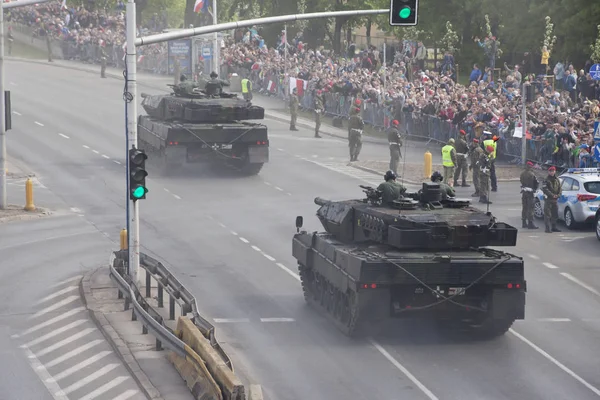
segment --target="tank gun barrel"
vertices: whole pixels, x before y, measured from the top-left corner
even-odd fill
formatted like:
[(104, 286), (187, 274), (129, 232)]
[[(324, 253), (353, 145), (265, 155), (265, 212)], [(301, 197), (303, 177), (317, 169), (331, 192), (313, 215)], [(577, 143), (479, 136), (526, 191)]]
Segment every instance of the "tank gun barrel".
[(314, 200), (315, 204), (321, 206), (325, 205), (331, 202), (330, 200), (327, 200), (320, 197), (316, 197)]

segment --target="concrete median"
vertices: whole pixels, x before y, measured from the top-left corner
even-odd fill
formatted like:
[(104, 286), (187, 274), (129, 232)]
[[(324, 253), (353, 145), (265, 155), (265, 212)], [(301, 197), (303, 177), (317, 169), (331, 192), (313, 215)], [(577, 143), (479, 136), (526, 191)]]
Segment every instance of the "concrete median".
[[(177, 327), (176, 334), (190, 349), (190, 357), (198, 356), (200, 363), (206, 369), (196, 367), (196, 363), (192, 359), (181, 362), (176, 355), (172, 356), (174, 365), (186, 381), (192, 392), (197, 399), (246, 400), (245, 388), (241, 381), (227, 366), (218, 353), (214, 350), (209, 342), (189, 318), (185, 317), (179, 317)], [(198, 395), (194, 391), (194, 386), (198, 386)], [(191, 369), (189, 364), (193, 365)], [(207, 388), (211, 389), (210, 393)]]

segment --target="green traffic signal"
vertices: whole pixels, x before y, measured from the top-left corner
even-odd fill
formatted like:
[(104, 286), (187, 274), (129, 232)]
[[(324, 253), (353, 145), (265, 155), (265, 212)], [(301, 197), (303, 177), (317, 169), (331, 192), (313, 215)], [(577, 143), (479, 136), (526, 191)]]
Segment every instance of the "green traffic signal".
[(411, 10), (410, 7), (405, 7), (401, 9), (399, 13), (399, 16), (404, 19), (408, 18), (411, 14)]
[(132, 194), (135, 199), (139, 199), (141, 198), (148, 192), (146, 188), (142, 186), (137, 186), (139, 187), (135, 188)]

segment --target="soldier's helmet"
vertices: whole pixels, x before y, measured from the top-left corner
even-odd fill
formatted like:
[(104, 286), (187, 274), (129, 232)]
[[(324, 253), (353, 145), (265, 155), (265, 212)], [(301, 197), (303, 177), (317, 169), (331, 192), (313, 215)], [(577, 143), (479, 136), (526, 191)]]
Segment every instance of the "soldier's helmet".
[(396, 173), (390, 170), (388, 170), (384, 176), (384, 179), (386, 182), (390, 180), (395, 180), (397, 177)]
[(431, 181), (434, 182), (441, 182), (443, 181), (443, 177), (441, 173), (439, 171), (435, 171), (431, 176)]
[(187, 77), (183, 74), (181, 74), (180, 77), (180, 81), (182, 82), (187, 80)]

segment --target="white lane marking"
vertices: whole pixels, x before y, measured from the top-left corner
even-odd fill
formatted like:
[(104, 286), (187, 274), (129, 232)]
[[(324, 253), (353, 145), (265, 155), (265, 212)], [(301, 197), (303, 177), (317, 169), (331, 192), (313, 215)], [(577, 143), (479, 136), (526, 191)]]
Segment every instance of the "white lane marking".
[(21, 116), (22, 114), (16, 111), (11, 111), (16, 115)]
[[(21, 242), (6, 246), (0, 247), (0, 251), (12, 248), (19, 247), (32, 244), (44, 242), (52, 240), (68, 238), (69, 237), (79, 236), (87, 234), (96, 234), (99, 232), (96, 230), (92, 231), (88, 231), (84, 232), (61, 235), (38, 239), (26, 242)], [(59, 286), (58, 285), (53, 286)]]
[(242, 237), (239, 237), (240, 240), (245, 243), (249, 243), (250, 242), (246, 239)]
[(263, 322), (293, 322), (296, 320), (292, 318), (260, 318), (260, 321)]
[(120, 165), (122, 163), (120, 161), (114, 160), (113, 161), (113, 162)]
[(36, 124), (43, 127), (44, 125), (41, 123), (37, 121), (34, 121), (35, 123)]
[(572, 320), (568, 318), (538, 318), (537, 321), (542, 322), (569, 322)]
[(73, 350), (45, 364), (46, 368), (50, 368), (61, 363), (90, 349), (104, 342), (102, 339), (97, 339), (93, 341), (80, 346)]
[(139, 393), (139, 391), (137, 390), (131, 389), (114, 398), (112, 399), (115, 400), (126, 400)]
[(273, 262), (277, 260), (276, 259), (269, 255), (265, 253), (262, 253), (264, 257)]
[(75, 207), (71, 207), (70, 210), (71, 212), (76, 213), (81, 213), (81, 210), (80, 209)]
[(275, 186), (275, 189), (282, 192), (285, 191), (283, 189), (277, 186)]
[(82, 275), (78, 275), (66, 279), (55, 284), (54, 284), (51, 286), (52, 288), (60, 286), (78, 279), (82, 279)]
[(167, 191), (165, 192), (170, 193), (169, 189), (165, 188), (164, 187), (164, 191)]
[(120, 365), (116, 363), (112, 363), (114, 364), (109, 364), (98, 370), (92, 374), (80, 380), (75, 383), (64, 389), (64, 393), (68, 395), (70, 393), (83, 387), (106, 374), (119, 366)]
[(289, 192), (286, 192), (286, 195), (291, 196), (293, 195)]
[(548, 268), (551, 269), (557, 269), (560, 267), (558, 267), (553, 264), (546, 262), (541, 263)]
[(278, 267), (286, 272), (294, 278), (299, 281), (300, 281), (300, 279), (299, 275), (294, 272), (281, 263), (276, 263), (276, 264)]
[(90, 147), (86, 145), (82, 145), (83, 148), (90, 149)]
[(519, 339), (528, 345), (536, 351), (558, 367), (563, 371), (581, 383), (598, 396), (600, 396), (600, 390), (590, 384), (567, 367), (561, 363), (539, 347), (511, 328), (508, 330)]
[(241, 323), (250, 322), (248, 318), (213, 318), (213, 322), (218, 323)]
[(106, 159), (110, 159), (110, 157), (106, 155), (103, 154), (102, 157)]
[(96, 150), (91, 150), (96, 154), (100, 154), (100, 152)]
[(58, 135), (66, 139), (70, 139), (70, 137), (64, 134), (60, 133), (58, 133)]
[(226, 225), (220, 222), (218, 223), (221, 227), (226, 229), (227, 228)]
[(535, 235), (530, 235), (527, 237), (532, 238), (539, 238), (539, 236)]
[(264, 185), (265, 184), (269, 186), (272, 186), (272, 184), (268, 182), (264, 181)]
[(211, 220), (214, 220), (214, 217), (210, 215), (208, 215), (205, 217)]
[(71, 303), (75, 301), (80, 297), (78, 296), (70, 296), (51, 306), (50, 306), (36, 313), (29, 317), (29, 319), (33, 319), (64, 306)]
[(285, 150), (281, 148), (277, 148), (278, 151), (283, 151)]
[(14, 338), (21, 337), (34, 332), (38, 330), (53, 324), (62, 320), (70, 317), (75, 314), (79, 312), (85, 311), (87, 309), (84, 307), (78, 307), (65, 313), (44, 322), (34, 326), (26, 330), (20, 334), (11, 336)]
[(125, 376), (120, 376), (103, 385), (97, 389), (78, 400), (91, 400), (95, 399), (103, 394), (108, 391), (119, 385), (130, 378)]
[(371, 338), (369, 338), (370, 343), (395, 367), (408, 377), (409, 380), (413, 382), (430, 400), (439, 400), (439, 398), (437, 397), (426, 387), (399, 362), (386, 351), (381, 345)]
[(533, 259), (538, 260), (539, 258), (539, 256), (532, 254), (528, 254), (529, 257)]
[(65, 288), (46, 297), (36, 302), (35, 305), (38, 305), (43, 303), (56, 297), (58, 297), (71, 291), (78, 289), (78, 286), (70, 286), (66, 288)]
[(173, 194), (173, 197), (179, 200), (183, 199), (179, 196), (175, 194)]
[(251, 246), (255, 251), (260, 252), (261, 252), (261, 249), (258, 247), (254, 245)]
[(51, 376), (46, 369), (41, 363), (37, 357), (26, 347), (25, 352), (28, 358), (33, 369), (47, 389), (53, 398), (55, 400), (69, 400), (65, 393), (61, 389), (57, 383), (53, 380)]
[(230, 231), (231, 234), (235, 236), (239, 235), (238, 234), (238, 233), (234, 231)]
[(54, 380), (58, 381), (67, 377), (68, 377), (82, 369), (107, 356), (113, 352), (110, 351), (103, 351), (69, 368), (54, 376)]
[(318, 155), (312, 155), (313, 158), (318, 158)]
[(18, 86), (16, 83), (11, 81), (10, 83), (9, 81), (9, 84), (14, 86)]
[(92, 332), (96, 331), (96, 328), (88, 328), (84, 330), (67, 338), (44, 349), (37, 353), (37, 357), (41, 357), (49, 353), (85, 336)]
[(33, 346), (46, 341), (71, 329), (81, 325), (88, 321), (85, 319), (81, 319), (64, 326), (38, 338), (37, 338), (20, 347), (26, 347), (30, 348)]
[(600, 296), (600, 292), (599, 292), (594, 288), (583, 282), (571, 275), (563, 272), (564, 273), (560, 273), (561, 275), (575, 283), (589, 291), (597, 296)]

